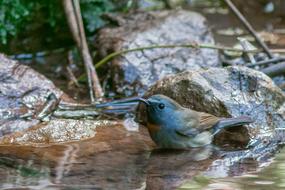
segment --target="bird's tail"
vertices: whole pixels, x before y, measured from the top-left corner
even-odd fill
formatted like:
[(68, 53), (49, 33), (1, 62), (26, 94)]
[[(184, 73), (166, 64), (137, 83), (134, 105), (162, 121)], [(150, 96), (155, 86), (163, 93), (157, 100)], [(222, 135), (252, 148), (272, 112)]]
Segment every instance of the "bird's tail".
[(239, 116), (241, 117), (231, 118), (224, 118), (219, 121), (213, 128), (213, 135), (215, 135), (221, 131), (222, 129), (227, 128), (238, 126), (240, 126), (254, 122), (255, 121), (251, 118), (247, 116)]

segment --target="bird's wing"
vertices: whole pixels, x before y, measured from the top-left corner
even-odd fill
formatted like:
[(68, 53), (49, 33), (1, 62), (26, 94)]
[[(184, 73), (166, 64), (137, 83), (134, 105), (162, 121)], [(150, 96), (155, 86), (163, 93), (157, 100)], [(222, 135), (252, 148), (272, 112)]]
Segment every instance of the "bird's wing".
[(201, 112), (197, 112), (199, 116), (199, 123), (198, 128), (203, 131), (211, 128), (220, 120), (220, 118), (207, 113)]
[(190, 137), (194, 137), (200, 133), (199, 129), (198, 131), (197, 128), (182, 128), (180, 129), (175, 129), (176, 134), (180, 135), (181, 136)]
[(175, 132), (181, 136), (192, 137), (193, 137), (200, 133), (200, 131), (198, 127), (199, 123), (199, 115), (195, 112), (189, 110), (185, 110), (181, 116), (180, 114), (182, 124), (180, 125), (181, 127), (176, 129)]
[(184, 121), (183, 119), (184, 125), (182, 128), (176, 129), (176, 133), (182, 136), (192, 137), (214, 126), (214, 125), (221, 119), (217, 117), (203, 112), (191, 112), (188, 116), (184, 115)]

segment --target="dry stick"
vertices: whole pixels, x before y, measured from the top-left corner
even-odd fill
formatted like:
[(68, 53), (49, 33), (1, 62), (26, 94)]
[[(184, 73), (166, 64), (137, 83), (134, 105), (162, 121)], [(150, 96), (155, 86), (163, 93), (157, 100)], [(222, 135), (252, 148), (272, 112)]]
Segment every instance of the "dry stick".
[(150, 49), (161, 48), (178, 48), (176, 47), (185, 48), (202, 48), (213, 49), (239, 52), (252, 53), (256, 53), (261, 51), (259, 50), (246, 50), (228, 47), (211, 44), (203, 44), (194, 43), (190, 44), (172, 45), (157, 45), (141, 47), (114, 52), (108, 55), (98, 62), (97, 63), (94, 67), (98, 68), (113, 58), (120, 55), (125, 54), (130, 52), (139, 51)]
[(68, 76), (70, 80), (70, 83), (68, 84), (73, 84), (77, 87), (79, 88), (80, 86), (72, 70), (69, 66), (66, 67), (68, 75)]
[[(103, 91), (102, 87), (101, 87), (99, 79), (93, 64), (92, 58), (89, 51), (85, 34), (82, 18), (80, 8), (79, 0), (73, 0), (73, 4), (76, 10), (77, 23), (78, 23), (81, 36), (82, 48), (83, 48), (82, 52), (84, 61), (90, 73), (91, 85), (92, 85), (91, 88), (94, 93), (96, 98), (102, 98), (104, 94)], [(93, 97), (93, 101), (91, 98), (91, 102), (94, 103), (95, 101)]]
[(282, 63), (275, 64), (261, 70), (264, 73), (271, 77), (273, 77), (283, 75), (285, 74), (285, 62), (280, 62)]
[(87, 72), (89, 72), (89, 77), (88, 82), (89, 80), (89, 84), (90, 92), (93, 94), (90, 94), (92, 104), (93, 103), (95, 102), (94, 94), (96, 98), (101, 98), (103, 95), (103, 91), (100, 84), (96, 71), (93, 65), (92, 57), (91, 57), (87, 43), (82, 19), (80, 7), (79, 0), (72, 0), (73, 9), (75, 10), (75, 15), (79, 32), (81, 43), (79, 48), (83, 49), (81, 51), (81, 52), (85, 66)]
[(284, 54), (285, 53), (285, 49), (271, 49), (269, 50), (273, 53), (277, 53)]
[(101, 86), (95, 69), (93, 65), (91, 56), (88, 47), (87, 43), (84, 29), (81, 15), (79, 1), (77, 0), (63, 0), (64, 7), (69, 26), (71, 30), (74, 39), (77, 45), (77, 46), (81, 53), (84, 63), (87, 75), (88, 81), (89, 90), (91, 101), (93, 104), (95, 101), (95, 97), (100, 99), (103, 95), (103, 91)]
[(266, 65), (273, 63), (277, 63), (283, 61), (285, 61), (285, 58), (283, 57), (277, 57), (270, 59), (261, 61), (254, 63), (247, 63), (245, 64), (249, 67), (252, 67)]
[[(79, 50), (80, 51), (82, 50), (81, 45), (82, 47), (81, 42), (82, 40), (80, 34), (79, 28), (77, 22), (76, 16), (74, 8), (72, 4), (72, 0), (63, 0), (63, 4), (66, 16), (70, 29), (72, 35), (74, 40), (75, 40), (77, 47)], [(85, 66), (88, 80), (89, 89), (91, 100), (94, 99), (94, 94), (92, 89), (92, 85), (91, 78), (89, 70)]]
[(71, 66), (72, 66), (74, 62), (73, 61), (72, 52), (70, 49), (68, 52), (67, 58), (68, 56), (68, 64), (70, 65), (66, 66), (67, 71), (71, 84), (73, 84), (71, 83), (75, 84), (76, 87), (80, 87), (80, 86), (71, 68)]
[(251, 25), (241, 13), (232, 2), (231, 0), (224, 0), (225, 2), (238, 18), (249, 31), (254, 37), (255, 39), (259, 44), (268, 56), (269, 58), (273, 58), (274, 57), (272, 53), (270, 51), (268, 47), (260, 38), (257, 34), (253, 27)]

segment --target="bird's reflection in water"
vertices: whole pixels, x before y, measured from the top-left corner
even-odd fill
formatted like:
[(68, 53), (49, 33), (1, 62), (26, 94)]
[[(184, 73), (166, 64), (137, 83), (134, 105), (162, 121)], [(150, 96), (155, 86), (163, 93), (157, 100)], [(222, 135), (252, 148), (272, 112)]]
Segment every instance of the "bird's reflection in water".
[(176, 187), (182, 184), (186, 180), (190, 179), (194, 176), (202, 172), (204, 172), (219, 155), (219, 151), (212, 146), (206, 146), (206, 147), (187, 149), (189, 150), (181, 150), (159, 149), (153, 150), (151, 154), (147, 170), (147, 189), (171, 189)]

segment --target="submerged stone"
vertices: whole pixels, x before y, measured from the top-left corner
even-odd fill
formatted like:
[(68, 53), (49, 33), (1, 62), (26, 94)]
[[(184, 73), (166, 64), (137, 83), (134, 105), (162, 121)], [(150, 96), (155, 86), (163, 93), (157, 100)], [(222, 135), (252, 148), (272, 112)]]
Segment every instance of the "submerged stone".
[[(196, 43), (203, 43), (214, 44), (214, 40), (203, 16), (195, 12), (179, 10), (173, 11), (163, 11), (157, 12), (139, 13), (128, 15), (123, 18), (124, 22), (118, 27), (106, 28), (102, 29), (98, 34), (97, 45), (100, 55), (103, 57), (112, 52), (148, 46), (165, 45), (176, 45)], [(140, 51), (130, 52), (115, 58), (111, 62), (109, 66), (109, 78), (112, 83), (111, 89), (119, 93), (129, 96), (135, 94), (141, 94), (145, 92), (149, 86), (153, 84), (158, 80), (170, 74), (178, 73), (187, 70), (196, 70), (201, 68), (216, 67), (221, 66), (219, 60), (217, 50), (209, 49), (178, 48), (164, 48), (144, 49)]]

